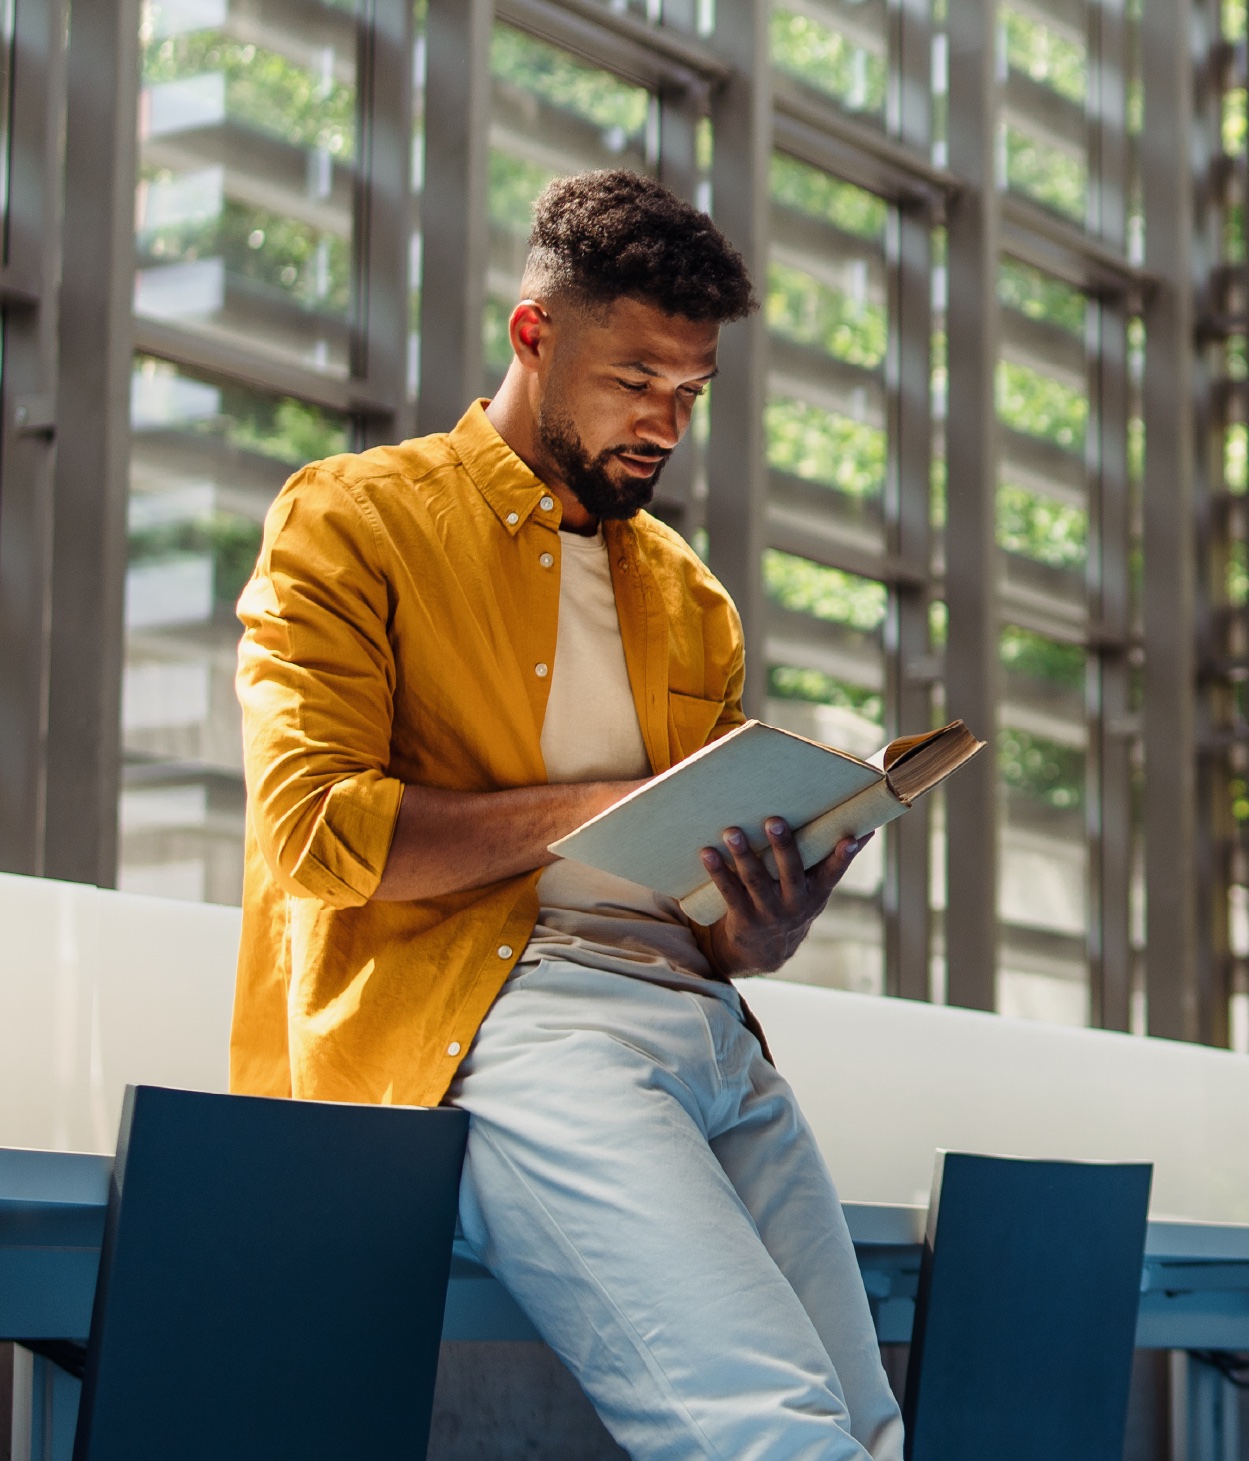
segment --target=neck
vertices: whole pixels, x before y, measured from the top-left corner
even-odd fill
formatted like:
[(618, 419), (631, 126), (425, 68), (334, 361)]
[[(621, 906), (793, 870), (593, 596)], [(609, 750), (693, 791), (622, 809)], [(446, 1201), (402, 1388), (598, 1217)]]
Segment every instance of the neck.
[(538, 428), (537, 382), (513, 361), (498, 392), (486, 409), (486, 415), (505, 443), (546, 485), (561, 504), (561, 529), (588, 536), (597, 532), (598, 519), (590, 514), (567, 486), (542, 448)]

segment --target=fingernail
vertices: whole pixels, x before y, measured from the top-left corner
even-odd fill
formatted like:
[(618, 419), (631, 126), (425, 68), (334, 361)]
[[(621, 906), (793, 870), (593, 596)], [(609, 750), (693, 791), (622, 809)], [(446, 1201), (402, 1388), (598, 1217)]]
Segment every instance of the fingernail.
[(704, 866), (709, 870), (714, 870), (719, 864), (720, 860), (715, 851), (709, 848), (706, 848), (701, 851), (700, 856)]
[(745, 839), (744, 834), (739, 830), (733, 829), (725, 832), (724, 837), (729, 846), (739, 850), (745, 846)]
[(782, 819), (776, 818), (771, 818), (766, 825), (766, 829), (770, 835), (779, 837), (783, 835), (787, 829), (786, 824)]

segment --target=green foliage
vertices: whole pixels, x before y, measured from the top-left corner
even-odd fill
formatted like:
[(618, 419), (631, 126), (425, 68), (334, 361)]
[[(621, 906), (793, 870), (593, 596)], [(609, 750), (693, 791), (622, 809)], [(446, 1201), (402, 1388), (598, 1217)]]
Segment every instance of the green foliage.
[(1087, 193), (1087, 164), (1084, 160), (1047, 144), (1016, 127), (1006, 125), (1006, 171), (1008, 185), (1080, 223), (1084, 221)]
[(546, 184), (557, 174), (551, 170), (493, 147), (489, 154), (488, 206), (491, 223), (512, 233), (528, 236), (532, 220), (532, 205)]
[(834, 678), (820, 671), (789, 666), (769, 665), (767, 695), (779, 699), (793, 699), (845, 708), (879, 725), (883, 724), (884, 707), (883, 698), (879, 692)]
[(806, 15), (775, 5), (772, 11), (770, 28), (772, 58), (777, 67), (809, 85), (832, 96), (849, 111), (879, 112), (883, 109), (886, 86), (885, 55), (857, 47), (846, 36)]
[(1222, 38), (1233, 41), (1245, 39), (1246, 33), (1246, 0), (1222, 0)]
[(1000, 631), (999, 654), (1002, 665), (1014, 673), (1033, 680), (1045, 682), (1056, 688), (1083, 691), (1085, 671), (1085, 652), (1082, 646), (1065, 644), (1034, 632), (1008, 624)]
[(768, 597), (785, 609), (865, 631), (875, 630), (883, 620), (887, 605), (887, 592), (883, 584), (843, 572), (788, 553), (766, 549), (763, 558), (763, 581)]
[(1084, 294), (1052, 276), (1005, 256), (1000, 262), (998, 273), (998, 297), (1001, 303), (1031, 318), (1053, 324), (1082, 337), (1084, 332), (1087, 304)]
[(1002, 483), (997, 492), (997, 541), (1004, 550), (1059, 568), (1073, 568), (1084, 565), (1087, 552), (1088, 515), (1086, 511), (1010, 483)]
[(886, 203), (874, 194), (842, 181), (821, 170), (781, 153), (773, 153), (770, 168), (770, 187), (772, 199), (777, 203), (827, 223), (844, 232), (875, 241), (882, 241), (887, 214)]
[(214, 598), (221, 603), (235, 603), (254, 567), (262, 541), (262, 530), (259, 524), (228, 514), (215, 514), (204, 521), (172, 523), (131, 533), (129, 539), (129, 562), (134, 563), (155, 560), (168, 560), (185, 554), (210, 555), (214, 563)]
[(1224, 440), (1224, 482), (1230, 492), (1243, 494), (1249, 484), (1249, 430), (1243, 422), (1234, 422), (1226, 428)]
[(766, 308), (769, 326), (777, 333), (800, 344), (811, 346), (850, 363), (874, 369), (882, 362), (887, 345), (885, 307), (865, 300), (860, 301), (792, 266), (774, 262), (769, 266)]
[(886, 462), (886, 434), (881, 430), (805, 402), (779, 397), (770, 399), (765, 407), (764, 424), (768, 464), (777, 470), (836, 489), (854, 497), (877, 496), (882, 488)]
[(999, 775), (1006, 786), (1052, 809), (1061, 811), (1078, 810), (1083, 806), (1085, 790), (1085, 756), (1082, 751), (1027, 732), (1004, 726), (999, 732), (997, 742)]
[(933, 600), (929, 606), (929, 632), (930, 640), (934, 650), (943, 649), (948, 641), (948, 606), (943, 600)]
[(147, 42), (142, 51), (142, 76), (146, 85), (212, 73), (225, 73), (227, 114), (233, 119), (280, 138), (297, 147), (326, 149), (337, 159), (352, 158), (355, 142), (355, 87), (331, 79), (328, 83), (281, 54), (229, 39), (219, 32), (204, 31)]
[[(220, 215), (141, 231), (136, 241), (142, 262), (192, 261), (198, 258), (223, 257), (228, 273), (258, 283), (309, 308), (345, 315), (351, 304), (351, 249), (349, 240), (317, 229), (303, 222), (225, 198)], [(150, 180), (157, 186), (172, 175), (158, 172)]]
[(512, 362), (513, 354), (508, 328), (511, 312), (503, 301), (493, 296), (488, 296), (483, 307), (483, 351), (485, 364), (498, 370), (506, 370)]
[(1243, 540), (1233, 540), (1228, 547), (1228, 556), (1225, 571), (1225, 593), (1228, 604), (1235, 607), (1244, 607), (1249, 601), (1249, 559), (1246, 552), (1246, 545)]
[(1222, 141), (1223, 149), (1227, 154), (1238, 155), (1243, 154), (1246, 144), (1247, 129), (1246, 124), (1246, 92), (1244, 88), (1236, 88), (1224, 93), (1222, 104)]
[(503, 24), (496, 24), (492, 33), (490, 62), (492, 77), (538, 97), (557, 109), (573, 113), (606, 131), (618, 130), (624, 139), (633, 139), (643, 135), (651, 102), (650, 93), (573, 58), (570, 54)]
[(1228, 792), (1231, 805), (1231, 814), (1236, 821), (1241, 822), (1249, 820), (1249, 786), (1244, 778), (1232, 778), (1228, 784)]
[(1085, 47), (1034, 19), (1004, 5), (999, 12), (1005, 34), (1007, 59), (1011, 68), (1046, 86), (1079, 105), (1084, 106), (1087, 88), (1087, 60)]
[(233, 445), (273, 458), (293, 468), (349, 450), (349, 438), (346, 420), (315, 406), (289, 398), (276, 399), (262, 396), (240, 387), (223, 389), (223, 420), (216, 425)]
[(1087, 397), (1056, 380), (1029, 367), (1003, 360), (999, 362), (997, 372), (997, 407), (999, 419), (1015, 430), (1050, 441), (1068, 450), (1079, 451), (1083, 449), (1088, 415)]

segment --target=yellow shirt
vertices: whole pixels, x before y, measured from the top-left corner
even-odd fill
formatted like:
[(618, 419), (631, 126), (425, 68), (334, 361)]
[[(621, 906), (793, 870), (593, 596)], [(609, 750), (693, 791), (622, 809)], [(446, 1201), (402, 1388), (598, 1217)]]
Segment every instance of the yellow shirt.
[[(372, 901), (385, 866), (405, 783), (484, 792), (547, 782), (540, 740), (556, 645), (561, 544), (559, 502), (494, 431), (479, 401), (451, 432), (314, 464), (290, 479), (270, 509), (257, 568), (238, 605), (243, 626), (237, 683), (242, 708), (248, 807), (242, 938), (231, 1046), (231, 1088), (238, 1092), (348, 1101), (436, 1104), (535, 926), (537, 871), (472, 890), (411, 902)], [(629, 680), (651, 768), (658, 773), (742, 721), (743, 646), (739, 618), (726, 592), (679, 535), (643, 512), (605, 527)]]

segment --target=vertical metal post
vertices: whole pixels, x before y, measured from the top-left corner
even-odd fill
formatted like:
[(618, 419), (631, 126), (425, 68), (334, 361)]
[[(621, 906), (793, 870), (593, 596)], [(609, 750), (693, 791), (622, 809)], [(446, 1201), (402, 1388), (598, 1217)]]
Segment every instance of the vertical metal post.
[[(709, 106), (706, 87), (692, 83), (683, 85), (666, 84), (659, 90), (659, 180), (681, 198), (697, 204), (699, 175), (697, 152), (698, 125)], [(688, 432), (664, 471), (655, 510), (680, 529), (687, 539), (698, 525), (699, 505), (694, 499), (695, 469), (695, 442)], [(663, 25), (688, 34), (695, 32), (698, 25), (695, 0), (667, 0), (663, 8)]]
[(420, 433), (449, 430), (480, 390), (483, 372), (482, 324), (489, 245), (488, 218), (488, 138), (490, 115), (490, 42), (494, 11), (493, 0), (429, 0), (426, 24), (425, 160), (422, 208), (421, 366), (417, 419)]
[[(927, 576), (931, 561), (930, 478), (932, 435), (930, 392), (931, 356), (931, 220), (925, 207), (902, 207), (891, 211), (888, 256), (891, 291), (889, 376), (890, 426), (886, 513), (889, 552), (899, 561)], [(929, 803), (923, 798), (910, 813), (887, 828), (885, 852), (885, 986), (888, 993), (916, 999), (928, 999), (930, 948), (929, 879), (931, 820)], [(924, 157), (928, 154), (931, 135), (931, 38), (928, 0), (895, 0), (891, 10), (891, 58), (890, 131)], [(930, 680), (914, 670), (929, 652), (928, 595), (923, 586), (907, 583), (895, 585), (890, 593), (887, 675), (889, 690), (888, 731), (891, 736), (927, 727), (931, 714)]]
[[(1089, 301), (1087, 334), (1091, 412), (1087, 449), (1089, 493), (1088, 617), (1095, 630), (1089, 656), (1089, 761), (1087, 820), (1090, 859), (1088, 933), (1092, 1022), (1104, 1028), (1129, 1029), (1132, 963), (1129, 916), (1132, 851), (1130, 741), (1127, 724), (1130, 707), (1129, 637), (1131, 632), (1130, 515), (1127, 443), (1128, 414), (1127, 302), (1122, 296)], [(1089, 6), (1089, 231), (1121, 255), (1126, 249), (1128, 172), (1126, 123), (1127, 29), (1123, 0), (1102, 0)]]
[(374, 0), (361, 27), (360, 110), (362, 145), (360, 159), (360, 203), (357, 209), (357, 358), (354, 371), (367, 385), (368, 398), (394, 403), (389, 414), (365, 418), (363, 432), (366, 446), (406, 435), (412, 426), (406, 401), (407, 345), (410, 298), (409, 273), (412, 160), (413, 10), (411, 0)]
[(0, 388), (0, 869), (34, 875), (45, 872), (45, 813), (50, 614), (52, 571), (54, 424), (57, 342), (56, 288), (60, 277), (59, 221), (65, 70), (65, 0), (27, 0), (16, 8), (10, 112), (10, 154), (6, 265), (11, 277), (26, 281), (33, 295), (31, 303), (6, 303), (3, 324), (3, 373)]
[(1145, 650), (1144, 690), (1146, 885), (1146, 977), (1150, 1034), (1195, 1039), (1198, 1021), (1195, 981), (1196, 937), (1196, 714), (1193, 427), (1192, 182), (1189, 148), (1193, 133), (1191, 0), (1142, 0), (1141, 49), (1145, 112), (1141, 146), (1146, 228), (1146, 267), (1158, 282), (1145, 304), (1146, 356), (1143, 393), (1146, 446), (1144, 482)]
[(75, 6), (69, 44), (61, 303), (48, 739), (47, 842), (44, 871), (51, 876), (109, 886), (115, 879), (128, 489), (139, 0), (119, 0), (110, 6)]
[[(997, 278), (999, 219), (995, 164), (997, 78), (995, 61), (996, 7), (992, 0), (959, 0), (949, 8), (949, 167), (966, 185), (950, 206), (948, 221), (948, 319), (947, 516), (944, 539), (948, 638), (945, 675), (946, 707), (992, 745), (996, 743), (998, 703), (998, 556), (995, 533), (996, 476), (995, 371), (998, 348)], [(991, 1010), (995, 1004), (997, 934), (998, 824), (996, 757), (991, 749), (966, 768), (948, 799), (947, 1000), (952, 1004)]]
[[(766, 688), (765, 610), (761, 574), (767, 477), (763, 418), (767, 386), (767, 329), (763, 309), (722, 331), (718, 375), (711, 393), (707, 518), (711, 567), (733, 596), (742, 619), (746, 646), (745, 710), (749, 716), (760, 713)], [(717, 0), (715, 43), (718, 52), (735, 67), (732, 79), (712, 96), (712, 119), (715, 137), (712, 176), (713, 210), (717, 224), (743, 255), (761, 300), (767, 288), (772, 107), (767, 0)]]

